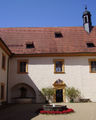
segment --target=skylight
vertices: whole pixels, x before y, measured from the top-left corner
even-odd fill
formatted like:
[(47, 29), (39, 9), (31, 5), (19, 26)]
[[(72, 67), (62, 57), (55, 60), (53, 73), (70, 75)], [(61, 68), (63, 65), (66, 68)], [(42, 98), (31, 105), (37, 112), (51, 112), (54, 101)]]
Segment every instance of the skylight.
[(63, 36), (61, 32), (55, 32), (55, 38), (62, 38)]
[(30, 49), (31, 48), (35, 48), (34, 44), (32, 43), (27, 43), (26, 46), (26, 48)]
[(91, 43), (86, 43), (87, 47), (90, 48), (95, 47), (94, 43), (89, 42)]

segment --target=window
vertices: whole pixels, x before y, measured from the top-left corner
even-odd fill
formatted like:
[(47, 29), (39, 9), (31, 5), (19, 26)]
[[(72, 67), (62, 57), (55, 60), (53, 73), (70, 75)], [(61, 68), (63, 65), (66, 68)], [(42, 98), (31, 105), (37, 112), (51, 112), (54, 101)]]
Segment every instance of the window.
[(28, 73), (28, 60), (18, 60), (18, 64), (17, 68), (19, 69), (17, 69), (18, 71), (16, 72), (21, 73)]
[(6, 57), (2, 52), (2, 69), (4, 69), (5, 71), (6, 67)]
[(28, 43), (27, 45), (26, 43), (26, 48), (30, 48), (28, 49), (32, 48), (36, 48), (35, 47), (33, 43)]
[(55, 32), (55, 38), (62, 38), (63, 36), (61, 32)]
[(61, 60), (54, 60), (54, 73), (64, 73), (64, 60), (60, 59)]
[(89, 65), (91, 74), (92, 73), (96, 73), (96, 59), (89, 59)]
[(1, 100), (4, 100), (5, 98), (5, 87), (4, 83), (1, 83)]
[(86, 43), (86, 44), (88, 48), (95, 47), (94, 43)]
[(87, 16), (85, 16), (85, 23), (87, 23)]

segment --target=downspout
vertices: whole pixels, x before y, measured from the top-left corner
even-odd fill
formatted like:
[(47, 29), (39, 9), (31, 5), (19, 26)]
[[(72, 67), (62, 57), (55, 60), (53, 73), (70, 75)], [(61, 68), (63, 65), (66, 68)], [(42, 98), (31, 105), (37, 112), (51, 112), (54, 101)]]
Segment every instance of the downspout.
[(8, 85), (9, 73), (9, 57), (8, 57), (7, 70), (7, 82), (6, 95), (6, 101), (8, 104)]

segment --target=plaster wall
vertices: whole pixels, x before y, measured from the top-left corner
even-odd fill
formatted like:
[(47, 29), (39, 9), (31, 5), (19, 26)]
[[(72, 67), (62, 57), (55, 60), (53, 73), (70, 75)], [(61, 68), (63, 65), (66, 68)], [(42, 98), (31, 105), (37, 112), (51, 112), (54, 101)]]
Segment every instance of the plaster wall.
[[(7, 69), (8, 71), (7, 65), (8, 67), (8, 56), (0, 47), (0, 95), (1, 93), (1, 84), (2, 82), (5, 86), (5, 90), (4, 93), (5, 91), (4, 99), (5, 97), (4, 101), (6, 101), (6, 96), (7, 92), (6, 94), (7, 84), (7, 71), (8, 73)], [(6, 70), (2, 69), (2, 52), (6, 57), (6, 65), (5, 69)]]
[[(72, 86), (80, 90), (83, 97), (88, 98), (95, 102), (96, 102), (96, 73), (90, 73), (89, 70), (89, 64), (88, 59), (93, 58), (93, 59), (96, 58), (95, 56), (91, 57), (83, 56), (84, 57), (79, 56), (81, 57), (29, 57), (23, 58), (11, 58), (10, 61), (9, 81), (9, 101), (11, 101), (11, 90), (13, 86), (19, 83), (25, 83), (29, 85), (35, 90), (36, 94), (36, 102), (42, 102), (43, 100), (41, 95), (40, 92), (42, 88), (48, 87), (52, 86), (53, 88), (53, 83), (58, 79), (62, 79), (67, 86), (67, 87), (71, 87)], [(28, 59), (28, 74), (18, 74), (17, 71), (17, 60), (21, 60), (19, 59)], [(63, 74), (54, 74), (54, 64), (53, 60), (55, 59), (64, 59), (64, 65), (65, 73)]]

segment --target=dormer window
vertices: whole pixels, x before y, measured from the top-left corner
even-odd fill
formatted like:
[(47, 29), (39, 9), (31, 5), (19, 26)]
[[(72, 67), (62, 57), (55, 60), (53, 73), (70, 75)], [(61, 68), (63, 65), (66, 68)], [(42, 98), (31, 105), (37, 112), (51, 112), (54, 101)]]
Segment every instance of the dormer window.
[(62, 38), (63, 36), (61, 32), (55, 32), (55, 38)]
[(27, 49), (34, 48), (35, 48), (34, 43), (27, 43), (26, 46)]
[(86, 43), (87, 47), (90, 48), (95, 47), (94, 43), (89, 42), (91, 43)]

